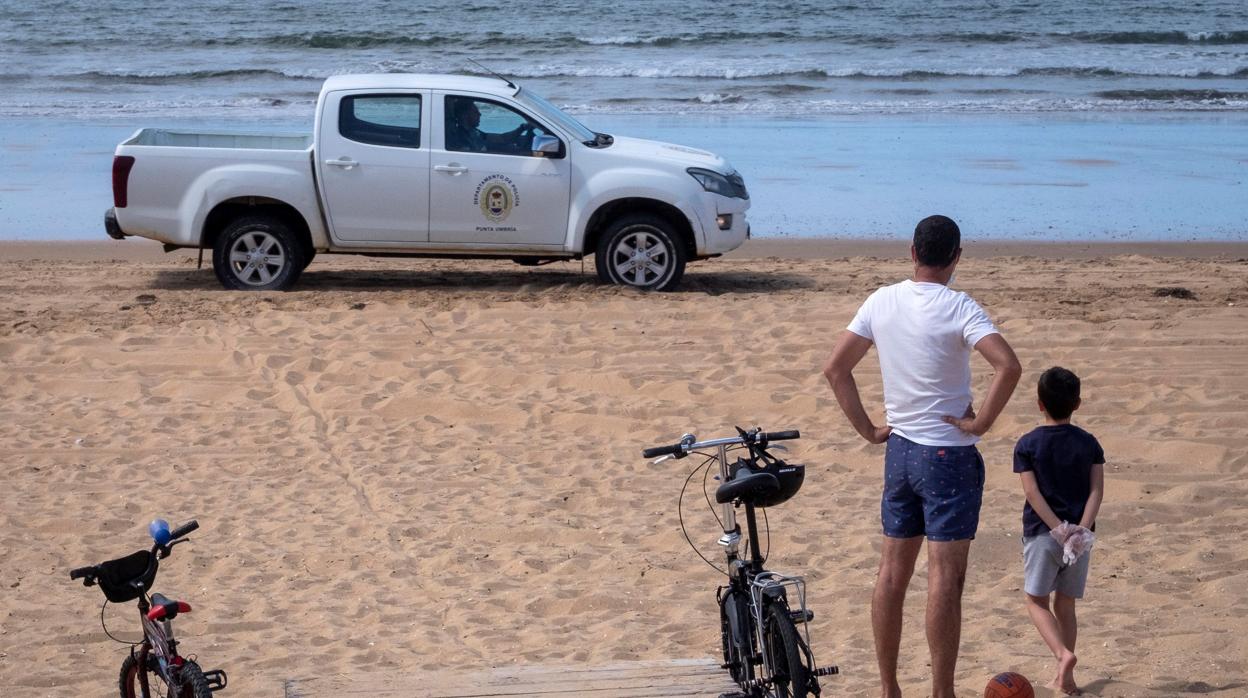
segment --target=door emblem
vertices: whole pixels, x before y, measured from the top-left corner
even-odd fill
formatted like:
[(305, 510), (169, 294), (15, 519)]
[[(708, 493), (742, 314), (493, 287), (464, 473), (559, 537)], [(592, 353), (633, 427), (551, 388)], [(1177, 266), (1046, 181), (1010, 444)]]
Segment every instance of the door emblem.
[(518, 191), (511, 179), (501, 174), (495, 174), (486, 177), (475, 189), (473, 203), (478, 206), (484, 216), (495, 223), (501, 222), (507, 218), (513, 208), (519, 205)]

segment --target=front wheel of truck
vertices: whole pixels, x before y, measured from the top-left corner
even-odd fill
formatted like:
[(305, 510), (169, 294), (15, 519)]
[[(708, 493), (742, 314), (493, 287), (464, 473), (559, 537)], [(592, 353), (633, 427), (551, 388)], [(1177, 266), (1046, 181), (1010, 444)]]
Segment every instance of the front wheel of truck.
[(225, 288), (235, 290), (284, 290), (293, 285), (306, 265), (302, 246), (289, 226), (279, 219), (266, 216), (249, 216), (233, 220), (220, 234), (214, 247), (213, 264), (215, 274)]
[(605, 282), (647, 290), (663, 291), (675, 289), (683, 275), (687, 259), (687, 252), (678, 233), (671, 224), (659, 217), (647, 215), (629, 215), (614, 221), (600, 239), (595, 255), (596, 270), (599, 278)]

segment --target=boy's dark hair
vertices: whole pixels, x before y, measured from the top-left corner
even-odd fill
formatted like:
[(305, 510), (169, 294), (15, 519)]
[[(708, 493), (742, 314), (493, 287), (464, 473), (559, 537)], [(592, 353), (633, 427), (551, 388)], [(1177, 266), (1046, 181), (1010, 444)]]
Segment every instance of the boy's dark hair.
[(1038, 383), (1038, 395), (1040, 400), (1049, 416), (1056, 420), (1068, 419), (1080, 402), (1080, 379), (1070, 370), (1060, 367), (1052, 367), (1045, 371), (1041, 376)]
[(916, 226), (913, 238), (913, 244), (918, 262), (924, 266), (942, 268), (947, 266), (953, 262), (960, 247), (960, 229), (952, 219), (942, 215), (934, 215), (921, 220)]

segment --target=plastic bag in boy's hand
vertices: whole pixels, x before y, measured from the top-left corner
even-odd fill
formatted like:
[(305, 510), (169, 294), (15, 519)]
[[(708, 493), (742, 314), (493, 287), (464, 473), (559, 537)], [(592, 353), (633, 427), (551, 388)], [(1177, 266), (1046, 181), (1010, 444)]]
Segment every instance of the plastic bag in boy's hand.
[(1067, 565), (1073, 564), (1082, 556), (1092, 549), (1095, 541), (1095, 534), (1085, 527), (1074, 525), (1073, 530), (1067, 537), (1063, 545), (1063, 563)]
[(1065, 546), (1067, 539), (1079, 526), (1063, 521), (1060, 525), (1050, 530), (1050, 536), (1060, 545)]

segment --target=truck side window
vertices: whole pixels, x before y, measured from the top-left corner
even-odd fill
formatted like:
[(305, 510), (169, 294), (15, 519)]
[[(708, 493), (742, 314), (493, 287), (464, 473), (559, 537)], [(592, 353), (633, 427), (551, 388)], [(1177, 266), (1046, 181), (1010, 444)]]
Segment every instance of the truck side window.
[(339, 108), (339, 132), (345, 138), (362, 143), (395, 147), (420, 148), (421, 95), (401, 95), (353, 95), (342, 97)]
[(445, 99), (445, 147), (447, 151), (516, 155), (532, 155), (532, 142), (535, 135), (554, 135), (549, 129), (508, 106), (488, 100), (448, 95)]

